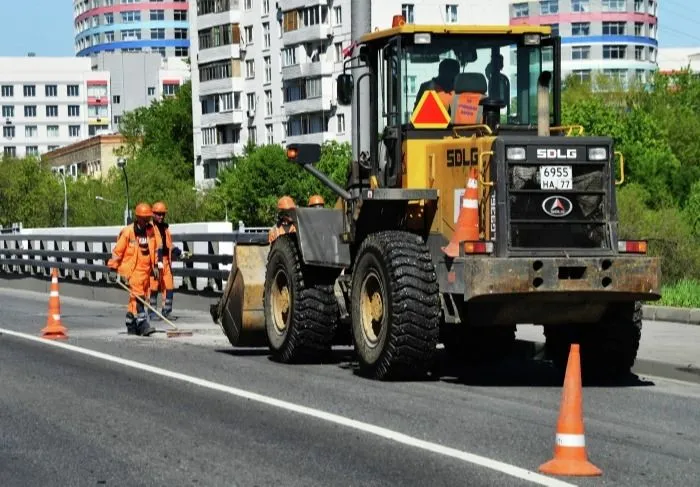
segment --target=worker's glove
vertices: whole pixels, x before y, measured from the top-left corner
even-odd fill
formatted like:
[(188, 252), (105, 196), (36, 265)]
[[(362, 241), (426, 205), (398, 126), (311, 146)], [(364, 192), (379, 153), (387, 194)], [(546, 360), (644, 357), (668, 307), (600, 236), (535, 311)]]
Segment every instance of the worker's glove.
[(159, 261), (157, 264), (157, 268), (158, 270), (162, 270), (164, 267), (164, 265), (162, 261)]
[(188, 260), (192, 257), (192, 253), (188, 251), (183, 251), (180, 255), (180, 259), (181, 261)]

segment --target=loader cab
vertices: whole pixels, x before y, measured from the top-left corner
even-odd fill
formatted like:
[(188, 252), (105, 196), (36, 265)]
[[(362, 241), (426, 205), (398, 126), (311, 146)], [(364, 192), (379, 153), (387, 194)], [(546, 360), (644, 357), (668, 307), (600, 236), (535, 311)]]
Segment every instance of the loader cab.
[[(404, 155), (402, 147), (408, 139), (441, 139), (454, 136), (457, 130), (470, 136), (466, 126), (487, 125), (495, 132), (537, 133), (537, 81), (543, 70), (553, 73), (550, 88), (550, 125), (560, 125), (560, 46), (558, 37), (552, 35), (549, 27), (525, 26), (439, 26), (405, 24), (399, 18), (392, 28), (368, 33), (360, 39), (360, 62), (370, 70), (369, 108), (372, 115), (372, 163), (376, 165), (374, 174), (379, 174), (382, 186), (395, 187), (399, 185)], [(337, 81), (337, 96), (339, 104), (348, 106), (357, 95), (358, 83), (349, 59)]]

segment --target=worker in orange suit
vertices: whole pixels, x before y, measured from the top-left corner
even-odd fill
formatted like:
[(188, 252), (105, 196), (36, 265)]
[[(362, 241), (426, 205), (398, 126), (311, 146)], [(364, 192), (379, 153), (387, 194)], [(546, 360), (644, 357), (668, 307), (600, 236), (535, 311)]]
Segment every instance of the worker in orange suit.
[(152, 210), (150, 205), (146, 203), (139, 203), (135, 209), (135, 221), (121, 230), (111, 257), (107, 264), (110, 270), (110, 274), (113, 279), (119, 279), (130, 288), (130, 294), (126, 316), (127, 333), (143, 336), (149, 336), (156, 331), (151, 325), (143, 303), (136, 299), (136, 295), (146, 302), (150, 292), (151, 277), (159, 278), (159, 270), (157, 266), (157, 243), (154, 228), (150, 221), (152, 217)]
[[(157, 253), (157, 266), (160, 271), (159, 278), (151, 280), (150, 295), (150, 304), (153, 309), (157, 309), (157, 298), (160, 293), (162, 296), (162, 307), (161, 314), (167, 318), (172, 312), (174, 292), (174, 281), (172, 271), (172, 265), (173, 259), (185, 260), (191, 255), (187, 252), (184, 252), (177, 247), (173, 246), (171, 233), (169, 229), (169, 224), (164, 221), (167, 214), (167, 207), (164, 202), (160, 201), (153, 204), (153, 225), (157, 235), (158, 246)], [(151, 310), (150, 319), (155, 319), (155, 314)]]

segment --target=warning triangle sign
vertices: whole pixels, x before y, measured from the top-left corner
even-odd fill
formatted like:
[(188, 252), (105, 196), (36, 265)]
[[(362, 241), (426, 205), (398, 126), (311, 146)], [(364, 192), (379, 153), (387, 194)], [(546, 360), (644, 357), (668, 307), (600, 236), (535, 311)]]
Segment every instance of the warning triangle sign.
[(450, 117), (445, 107), (436, 92), (432, 90), (428, 90), (422, 96), (411, 116), (411, 122), (415, 128), (438, 129), (446, 128), (450, 122)]

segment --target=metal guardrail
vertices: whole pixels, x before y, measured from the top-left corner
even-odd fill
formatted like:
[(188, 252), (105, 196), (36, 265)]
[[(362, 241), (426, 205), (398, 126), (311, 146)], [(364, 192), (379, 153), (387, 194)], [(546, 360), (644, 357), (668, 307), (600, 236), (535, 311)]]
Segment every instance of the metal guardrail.
[[(52, 268), (58, 268), (60, 278), (75, 282), (90, 283), (109, 282), (107, 264), (117, 240), (117, 235), (12, 233), (0, 235), (0, 279), (4, 274), (19, 277), (49, 277)], [(192, 291), (203, 290), (224, 291), (233, 258), (233, 245), (240, 243), (266, 245), (268, 229), (262, 227), (246, 228), (241, 225), (237, 231), (222, 233), (179, 233), (172, 230), (173, 245), (191, 253), (191, 258), (186, 261), (176, 261), (171, 264), (176, 288)]]

